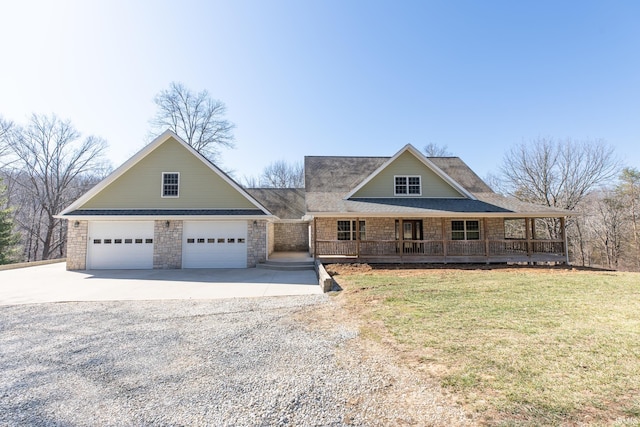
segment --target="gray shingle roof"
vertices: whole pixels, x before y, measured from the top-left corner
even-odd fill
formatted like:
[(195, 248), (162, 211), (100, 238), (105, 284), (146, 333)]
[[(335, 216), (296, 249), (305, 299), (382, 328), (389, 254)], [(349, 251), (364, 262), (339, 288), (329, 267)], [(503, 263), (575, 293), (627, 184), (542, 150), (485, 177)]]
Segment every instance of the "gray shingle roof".
[(305, 159), (306, 212), (318, 214), (323, 213), (404, 214), (441, 215), (467, 213), (522, 215), (535, 215), (562, 216), (567, 215), (568, 211), (523, 202), (496, 194), (459, 157), (428, 157), (432, 162), (445, 173), (477, 198), (477, 200), (468, 199), (402, 198), (376, 199), (353, 198), (344, 200), (348, 193), (392, 157), (307, 157)]
[(250, 188), (245, 190), (254, 198), (274, 215), (282, 219), (301, 219), (305, 214), (305, 193), (304, 189), (259, 188)]
[(327, 157), (306, 156), (304, 165), (305, 171), (305, 188), (307, 192), (347, 192), (351, 190), (359, 184), (379, 167), (390, 159), (387, 157)]
[(468, 191), (472, 193), (483, 192), (492, 192), (492, 189), (458, 157), (429, 157), (429, 160)]
[(446, 198), (351, 198), (350, 201), (370, 204), (381, 205), (385, 207), (415, 208), (424, 210), (435, 211), (442, 211), (462, 213), (479, 212), (512, 212), (511, 210), (479, 200)]

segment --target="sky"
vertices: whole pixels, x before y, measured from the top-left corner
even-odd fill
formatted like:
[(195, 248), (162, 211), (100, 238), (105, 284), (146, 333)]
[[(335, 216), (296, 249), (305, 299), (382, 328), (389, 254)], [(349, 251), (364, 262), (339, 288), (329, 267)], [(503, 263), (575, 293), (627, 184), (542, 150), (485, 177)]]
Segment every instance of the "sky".
[(301, 162), (305, 155), (356, 156), (392, 156), (409, 142), (419, 149), (432, 142), (461, 158), (482, 177), (498, 172), (506, 152), (516, 145), (541, 138), (604, 139), (627, 166), (640, 168), (640, 1), (536, 1), (454, 0), (435, 1), (317, 0), (232, 0), (226, 1), (110, 0), (0, 0), (0, 116), (24, 124), (32, 113), (51, 114), (70, 120), (82, 134), (104, 137), (109, 143), (107, 157), (116, 168), (149, 142), (149, 121), (155, 113), (154, 96), (175, 80), (195, 91), (205, 90), (228, 106), (226, 118), (236, 124), (236, 149), (223, 151), (219, 165), (238, 179), (258, 175), (271, 161)]

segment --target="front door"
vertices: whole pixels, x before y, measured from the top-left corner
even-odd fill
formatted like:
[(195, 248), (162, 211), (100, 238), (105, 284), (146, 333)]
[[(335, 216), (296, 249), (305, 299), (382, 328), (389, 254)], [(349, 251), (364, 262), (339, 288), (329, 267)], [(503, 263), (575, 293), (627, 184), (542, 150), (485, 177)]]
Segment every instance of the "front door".
[(402, 226), (403, 253), (422, 253), (424, 244), (420, 242), (423, 238), (423, 224), (422, 220), (404, 220), (401, 222), (397, 220), (396, 223), (396, 239), (400, 241), (400, 222)]

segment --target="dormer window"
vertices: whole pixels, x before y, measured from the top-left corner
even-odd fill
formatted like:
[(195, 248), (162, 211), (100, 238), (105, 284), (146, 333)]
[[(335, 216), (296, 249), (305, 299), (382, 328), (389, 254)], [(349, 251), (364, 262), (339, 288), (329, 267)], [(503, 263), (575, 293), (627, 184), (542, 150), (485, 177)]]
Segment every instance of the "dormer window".
[(162, 172), (162, 197), (172, 197), (174, 198), (179, 197), (179, 172)]
[(421, 176), (394, 176), (394, 194), (397, 196), (421, 196)]

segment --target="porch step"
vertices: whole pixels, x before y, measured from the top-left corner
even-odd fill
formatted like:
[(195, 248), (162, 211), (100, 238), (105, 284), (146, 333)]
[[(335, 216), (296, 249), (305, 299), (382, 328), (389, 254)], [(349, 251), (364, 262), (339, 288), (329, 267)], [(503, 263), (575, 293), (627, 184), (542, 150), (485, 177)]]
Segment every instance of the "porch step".
[(268, 260), (264, 262), (257, 264), (256, 268), (275, 270), (289, 271), (308, 270), (314, 270), (314, 261), (278, 261)]

